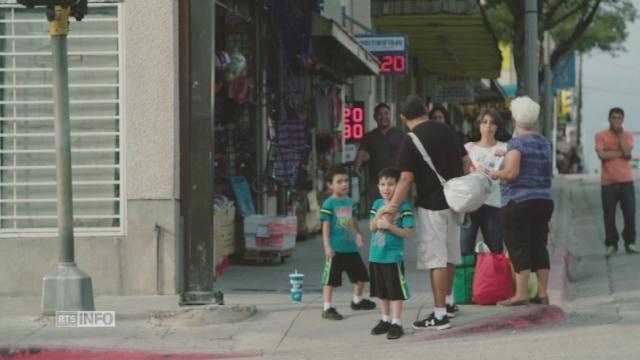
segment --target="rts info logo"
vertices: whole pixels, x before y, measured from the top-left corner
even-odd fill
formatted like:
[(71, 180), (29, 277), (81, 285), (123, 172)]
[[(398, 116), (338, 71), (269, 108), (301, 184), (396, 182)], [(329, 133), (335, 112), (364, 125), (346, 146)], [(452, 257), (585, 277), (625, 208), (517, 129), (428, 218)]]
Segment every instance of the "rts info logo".
[(56, 311), (55, 322), (56, 327), (115, 327), (116, 318), (115, 315), (115, 311)]

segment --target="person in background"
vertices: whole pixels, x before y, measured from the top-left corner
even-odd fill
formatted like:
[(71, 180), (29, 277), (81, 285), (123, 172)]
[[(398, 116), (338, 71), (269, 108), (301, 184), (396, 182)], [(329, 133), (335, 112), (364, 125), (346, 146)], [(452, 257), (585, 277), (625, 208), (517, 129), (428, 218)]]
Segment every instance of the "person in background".
[[(508, 142), (504, 170), (479, 169), (487, 172), (495, 180), (501, 180), (501, 192), (503, 235), (516, 275), (516, 291), (512, 298), (498, 302), (498, 305), (507, 306), (525, 305), (530, 302), (538, 304), (548, 304), (549, 300), (547, 292), (550, 264), (547, 248), (549, 225), (554, 206), (551, 189), (552, 165), (552, 150), (550, 142), (537, 131), (540, 105), (524, 95), (515, 99), (511, 102), (512, 115), (517, 135)], [(536, 273), (538, 282), (537, 295), (528, 300), (528, 283), (531, 271)]]
[(355, 162), (355, 169), (358, 174), (361, 174), (364, 163), (365, 154), (369, 154), (367, 184), (367, 190), (368, 208), (370, 209), (374, 201), (379, 198), (379, 194), (377, 184), (377, 175), (381, 169), (393, 166), (400, 143), (405, 135), (403, 131), (395, 127), (391, 127), (391, 118), (390, 107), (384, 103), (380, 103), (375, 107), (374, 114), (374, 118), (377, 124), (376, 128), (366, 133), (363, 139), (357, 154)]
[[(477, 210), (469, 214), (469, 223), (461, 227), (461, 249), (463, 255), (473, 254), (478, 231), (481, 230), (484, 241), (492, 252), (498, 254), (503, 252), (502, 226), (500, 219), (500, 188), (499, 181), (494, 180), (492, 184), (492, 192), (486, 202)], [(499, 113), (494, 110), (486, 110), (480, 114), (475, 124), (475, 129), (480, 135), (479, 141), (466, 143), (465, 147), (471, 161), (469, 172), (481, 168), (497, 170), (504, 157), (508, 144), (496, 140), (496, 135), (502, 133), (504, 129), (504, 123)]]
[(468, 155), (466, 148), (464, 147), (465, 139), (464, 134), (460, 131), (455, 130), (453, 125), (450, 120), (449, 115), (447, 111), (443, 105), (435, 103), (429, 112), (428, 116), (430, 120), (434, 120), (438, 122), (443, 123), (449, 126), (455, 132), (461, 151), (464, 169), (465, 173), (471, 164), (471, 161)]
[(624, 240), (625, 249), (628, 254), (638, 254), (635, 242), (636, 233), (635, 222), (635, 192), (632, 173), (629, 163), (633, 146), (633, 135), (623, 129), (624, 115), (624, 110), (615, 106), (609, 112), (609, 129), (598, 132), (595, 137), (597, 154), (602, 163), (601, 182), (601, 195), (605, 229), (606, 256), (611, 256), (617, 252), (619, 236), (616, 226), (616, 208), (619, 201), (623, 215), (624, 225), (622, 236)]

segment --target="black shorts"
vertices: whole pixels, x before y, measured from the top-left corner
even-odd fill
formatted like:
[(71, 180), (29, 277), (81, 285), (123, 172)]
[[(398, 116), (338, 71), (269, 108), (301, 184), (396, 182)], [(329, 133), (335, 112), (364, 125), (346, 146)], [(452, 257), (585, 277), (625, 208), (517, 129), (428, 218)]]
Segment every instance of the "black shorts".
[(342, 283), (342, 273), (346, 272), (351, 282), (355, 283), (359, 281), (367, 282), (369, 279), (366, 267), (359, 253), (336, 253), (333, 258), (326, 258), (324, 269), (321, 282), (323, 286), (326, 285), (334, 287), (340, 287)]
[(404, 266), (402, 262), (396, 263), (377, 263), (371, 262), (369, 268), (371, 281), (370, 288), (370, 296), (386, 300), (390, 300), (394, 301), (399, 300), (408, 300), (410, 297), (410, 293), (404, 273)]

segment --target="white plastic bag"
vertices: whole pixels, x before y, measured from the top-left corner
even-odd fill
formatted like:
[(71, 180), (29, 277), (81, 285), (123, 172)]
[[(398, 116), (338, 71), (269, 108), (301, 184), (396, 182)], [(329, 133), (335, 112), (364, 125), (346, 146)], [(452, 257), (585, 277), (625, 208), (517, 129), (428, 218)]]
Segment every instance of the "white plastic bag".
[(473, 172), (464, 176), (450, 179), (444, 183), (443, 188), (446, 201), (450, 208), (457, 212), (468, 213), (476, 210), (486, 202), (491, 192), (491, 181), (489, 177), (483, 173), (479, 172)]
[(443, 188), (445, 198), (447, 203), (452, 210), (457, 213), (467, 213), (477, 210), (488, 198), (491, 192), (491, 181), (488, 175), (481, 172), (475, 172), (459, 177), (446, 180), (439, 174), (426, 150), (418, 138), (414, 133), (409, 132), (408, 134), (425, 161), (437, 176)]

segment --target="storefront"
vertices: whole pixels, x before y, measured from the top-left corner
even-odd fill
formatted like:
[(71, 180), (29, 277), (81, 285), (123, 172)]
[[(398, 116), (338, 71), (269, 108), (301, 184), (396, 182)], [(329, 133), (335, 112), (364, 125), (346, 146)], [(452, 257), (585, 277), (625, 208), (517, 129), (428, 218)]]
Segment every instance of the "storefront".
[(409, 41), (409, 53), (412, 59), (409, 77), (404, 79), (387, 80), (381, 88), (389, 90), (379, 92), (380, 100), (392, 101), (403, 98), (410, 93), (420, 94), (429, 104), (442, 104), (448, 109), (451, 122), (457, 131), (467, 133), (475, 119), (468, 117), (462, 106), (472, 104), (488, 104), (504, 97), (494, 80), (499, 77), (502, 60), (497, 41), (481, 7), (476, 1), (415, 1), (409, 4), (391, 0), (372, 0), (372, 13), (374, 25), (377, 32), (406, 34)]

